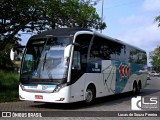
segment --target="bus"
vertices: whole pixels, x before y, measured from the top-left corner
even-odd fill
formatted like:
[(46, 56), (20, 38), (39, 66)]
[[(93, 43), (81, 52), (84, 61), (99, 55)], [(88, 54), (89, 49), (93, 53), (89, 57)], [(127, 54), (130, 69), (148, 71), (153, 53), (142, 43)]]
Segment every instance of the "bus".
[(95, 98), (111, 95), (118, 94), (126, 92), (133, 91), (133, 93), (137, 93), (146, 86), (147, 76), (146, 72), (147, 58), (145, 51), (116, 39), (109, 37), (97, 32), (93, 31), (89, 29), (77, 28), (62, 28), (56, 29), (49, 30), (33, 36), (29, 39), (25, 47), (24, 53), (22, 58), (19, 82), (19, 96), (20, 100), (35, 101), (39, 102), (62, 103), (71, 103), (81, 101), (85, 101), (86, 104), (90, 104), (94, 102)]

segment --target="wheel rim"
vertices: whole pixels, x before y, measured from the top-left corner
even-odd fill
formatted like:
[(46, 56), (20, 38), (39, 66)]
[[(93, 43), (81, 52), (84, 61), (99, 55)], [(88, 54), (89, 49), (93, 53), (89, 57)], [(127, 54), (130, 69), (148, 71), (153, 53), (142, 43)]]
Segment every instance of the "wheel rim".
[(136, 93), (137, 89), (135, 85), (134, 85), (133, 89), (133, 93)]
[(87, 103), (91, 102), (93, 98), (93, 94), (91, 90), (89, 88), (86, 92), (86, 101)]

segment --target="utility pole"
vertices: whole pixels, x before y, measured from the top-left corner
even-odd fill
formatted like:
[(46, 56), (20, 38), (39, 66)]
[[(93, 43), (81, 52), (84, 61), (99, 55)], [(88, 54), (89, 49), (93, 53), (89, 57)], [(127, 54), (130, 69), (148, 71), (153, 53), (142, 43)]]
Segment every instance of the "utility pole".
[[(104, 0), (102, 0), (102, 5), (101, 18), (101, 25), (102, 27), (103, 19), (103, 12)], [(101, 32), (102, 34), (102, 30), (101, 28)]]

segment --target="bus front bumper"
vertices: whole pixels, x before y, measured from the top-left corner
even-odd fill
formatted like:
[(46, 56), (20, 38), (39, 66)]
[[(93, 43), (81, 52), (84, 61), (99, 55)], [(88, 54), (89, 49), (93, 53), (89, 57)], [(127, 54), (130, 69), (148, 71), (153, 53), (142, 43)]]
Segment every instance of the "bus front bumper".
[(70, 95), (69, 94), (69, 87), (67, 86), (62, 89), (58, 92), (48, 93), (32, 92), (27, 91), (23, 90), (21, 86), (19, 84), (19, 99), (22, 100), (32, 101), (43, 102), (58, 103), (67, 103), (71, 102), (69, 100)]

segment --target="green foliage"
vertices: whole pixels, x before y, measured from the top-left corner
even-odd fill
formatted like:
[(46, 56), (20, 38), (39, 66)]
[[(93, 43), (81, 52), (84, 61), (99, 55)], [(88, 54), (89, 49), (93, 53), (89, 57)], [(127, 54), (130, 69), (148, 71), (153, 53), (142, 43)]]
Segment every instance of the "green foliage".
[(12, 45), (11, 44), (7, 44), (5, 48), (6, 49), (1, 50), (0, 53), (0, 68), (2, 68), (6, 70), (6, 69), (10, 69), (10, 71), (13, 66), (13, 64), (10, 59), (10, 53), (9, 55), (10, 51), (11, 47), (12, 49)]
[(150, 57), (152, 61), (150, 62), (154, 68), (155, 70), (160, 72), (160, 46), (158, 46), (154, 51), (150, 52)]
[[(0, 14), (0, 59), (1, 57), (0, 65), (4, 63), (6, 66), (10, 64), (8, 57), (9, 53), (7, 45), (13, 45), (17, 44), (20, 40), (20, 36), (19, 32), (21, 31), (26, 32), (31, 32), (35, 31), (38, 33), (44, 30), (51, 29), (53, 29), (61, 27), (73, 27), (101, 29), (105, 29), (107, 25), (103, 22), (102, 22), (94, 7), (94, 6), (98, 0), (66, 0), (65, 2), (61, 2), (61, 0), (1, 0), (0, 3), (0, 9), (1, 7)], [(7, 52), (6, 54), (6, 50), (7, 48)]]
[[(89, 0), (85, 2), (82, 0), (68, 0), (62, 4), (60, 5), (62, 5), (60, 10), (60, 14), (64, 16), (62, 16), (62, 22), (63, 20), (65, 24), (64, 25), (71, 27), (80, 27), (87, 28), (104, 29), (106, 27), (105, 22), (101, 24), (101, 19), (97, 13), (95, 8), (92, 6), (96, 4), (94, 2), (92, 5), (90, 0)], [(105, 27), (101, 27), (102, 24), (105, 25)]]
[(9, 101), (18, 100), (18, 86), (19, 82), (18, 81), (19, 75), (16, 73), (10, 72), (8, 73), (1, 70), (0, 71), (0, 102), (5, 102)]
[(66, 0), (66, 2), (61, 2), (61, 0), (1, 0), (0, 3), (0, 30), (1, 28), (0, 35), (0, 39), (3, 43), (5, 40), (6, 44), (1, 45), (0, 49), (5, 48), (3, 47), (9, 42), (14, 41), (13, 38), (16, 37), (20, 37), (18, 36), (17, 36), (19, 31), (30, 32), (36, 31), (40, 32), (44, 30), (52, 28), (53, 29), (61, 27), (82, 27), (87, 28), (104, 29), (106, 26), (105, 22), (101, 23), (101, 20), (94, 7), (96, 3), (96, 1), (90, 0)]
[(155, 21), (159, 22), (158, 23), (158, 27), (160, 27), (160, 16), (157, 16), (155, 19)]

